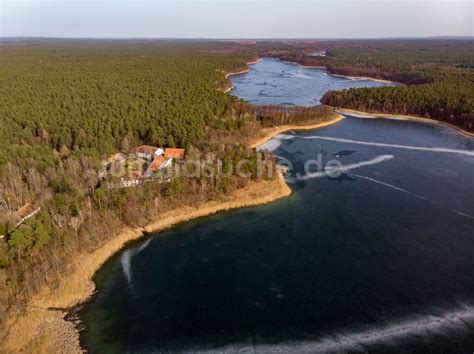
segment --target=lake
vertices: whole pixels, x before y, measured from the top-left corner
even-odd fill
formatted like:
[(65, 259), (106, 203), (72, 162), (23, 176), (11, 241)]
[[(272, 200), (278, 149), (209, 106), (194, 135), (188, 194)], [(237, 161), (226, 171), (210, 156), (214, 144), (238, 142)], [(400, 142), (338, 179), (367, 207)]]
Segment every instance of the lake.
[[(289, 197), (267, 205), (223, 213), (183, 224), (130, 245), (110, 260), (95, 276), (99, 293), (79, 313), (85, 328), (81, 333), (82, 344), (93, 353), (118, 352), (384, 352), (454, 353), (473, 352), (474, 343), (474, 140), (447, 128), (409, 121), (347, 117), (338, 124), (318, 130), (282, 134), (263, 146), (293, 166), (288, 178), (294, 193)], [(268, 77), (268, 81), (283, 71), (315, 70), (273, 60), (265, 60), (253, 66), (251, 73), (233, 78), (236, 94)], [(269, 95), (274, 103), (295, 103), (293, 82), (310, 79), (290, 79), (286, 94)], [(320, 97), (312, 80), (298, 105)], [(330, 164), (339, 164), (341, 174), (332, 178), (327, 172)], [(318, 161), (322, 169), (313, 166), (305, 173), (307, 160)]]
[(285, 62), (275, 59), (266, 58), (256, 64), (250, 66), (250, 72), (243, 75), (236, 75), (231, 77), (234, 88), (231, 93), (253, 104), (260, 105), (310, 106), (320, 104), (320, 100), (324, 93), (330, 90), (337, 90), (362, 87), (374, 87), (387, 86), (386, 83), (376, 81), (361, 79), (350, 79), (329, 74), (325, 69), (313, 68), (307, 68), (291, 63)]

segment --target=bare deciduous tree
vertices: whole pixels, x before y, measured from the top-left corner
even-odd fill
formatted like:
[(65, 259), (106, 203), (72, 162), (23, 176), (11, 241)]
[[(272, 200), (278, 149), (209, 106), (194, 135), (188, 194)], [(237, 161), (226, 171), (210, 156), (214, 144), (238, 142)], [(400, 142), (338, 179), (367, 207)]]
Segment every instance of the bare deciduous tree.
[(84, 221), (84, 216), (83, 218), (82, 212), (79, 212), (77, 216), (71, 217), (69, 221), (69, 224), (74, 231), (75, 233), (76, 241), (78, 244), (78, 233), (80, 228)]
[(60, 229), (64, 226), (65, 221), (65, 217), (63, 215), (59, 214), (53, 214), (52, 217), (52, 219), (55, 225)]

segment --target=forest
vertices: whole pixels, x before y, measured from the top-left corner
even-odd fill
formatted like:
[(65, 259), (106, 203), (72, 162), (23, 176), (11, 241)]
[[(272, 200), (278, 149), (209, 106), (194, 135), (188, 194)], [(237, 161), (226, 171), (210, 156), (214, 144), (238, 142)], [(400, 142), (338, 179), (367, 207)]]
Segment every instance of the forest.
[[(246, 62), (255, 58), (255, 53), (245, 50), (235, 53), (220, 50), (226, 44), (206, 43), (169, 43), (81, 42), (46, 42), (38, 44), (6, 45), (0, 48), (0, 137), (2, 141), (0, 152), (0, 236), (5, 236), (0, 242), (0, 338), (3, 321), (11, 311), (21, 310), (32, 296), (43, 286), (54, 287), (58, 280), (74, 266), (71, 262), (79, 252), (96, 250), (125, 226), (143, 226), (165, 211), (184, 205), (197, 206), (262, 179), (272, 178), (275, 162), (268, 156), (246, 147), (245, 142), (258, 135), (262, 127), (291, 122), (296, 124), (311, 120), (323, 121), (332, 118), (332, 109), (324, 106), (307, 109), (256, 108), (221, 91), (229, 85), (224, 73), (238, 71), (246, 66)], [(129, 188), (112, 188), (99, 178), (103, 159), (119, 151), (127, 152), (142, 144), (169, 147), (186, 147), (187, 159), (213, 162), (205, 168), (213, 170), (236, 164), (246, 158), (250, 162), (243, 167), (250, 177), (243, 177), (233, 173), (192, 176), (177, 174), (166, 183), (152, 182)], [(29, 203), (41, 209), (35, 216), (17, 227), (17, 211)], [(217, 159), (223, 162), (223, 167), (216, 164)]]
[[(435, 119), (453, 124), (469, 131), (474, 131), (474, 41), (470, 39), (448, 40), (427, 39), (421, 40), (325, 41), (308, 44), (298, 43), (292, 45), (284, 44), (262, 45), (262, 55), (267, 55), (309, 66), (326, 66), (331, 73), (352, 76), (363, 76), (394, 81), (401, 84), (394, 87), (352, 89), (326, 93), (321, 102), (327, 105), (377, 113), (406, 114)], [(312, 55), (314, 52), (326, 50), (326, 57)]]
[(125, 139), (132, 146), (144, 141), (150, 144), (173, 146), (186, 146), (195, 142), (206, 125), (220, 127), (230, 123), (232, 103), (237, 99), (216, 91), (215, 86), (224, 85), (226, 81), (217, 68), (228, 70), (242, 66), (245, 60), (234, 55), (208, 54), (195, 50), (178, 46), (79, 44), (52, 46), (47, 44), (32, 46), (4, 46), (0, 53), (0, 95), (2, 99), (0, 107), (2, 122), (0, 133), (4, 146), (0, 152), (0, 166), (15, 158), (19, 164), (44, 168), (55, 163), (55, 155), (74, 154), (84, 154), (99, 157), (118, 150)]
[[(75, 250), (96, 248), (111, 233), (104, 230), (119, 230), (122, 224), (139, 225), (146, 222), (146, 218), (179, 203), (197, 203), (245, 183), (232, 176), (218, 181), (174, 179), (168, 184), (148, 184), (135, 189), (111, 190), (98, 183), (101, 161), (110, 154), (142, 144), (172, 147), (187, 147), (192, 155), (192, 145), (198, 142), (205, 129), (237, 129), (244, 116), (233, 109), (238, 100), (217, 90), (227, 83), (222, 72), (234, 70), (245, 65), (246, 57), (226, 54), (209, 53), (209, 49), (192, 45), (103, 43), (47, 43), (3, 46), (0, 52), (0, 137), (2, 141), (0, 157), (0, 234), (6, 237), (0, 241), (0, 313), (5, 314), (5, 310), (25, 303), (40, 286), (53, 284), (68, 263), (67, 259)], [(15, 227), (15, 212), (27, 203), (33, 203), (42, 211), (19, 227)], [(239, 159), (252, 153), (241, 147), (220, 148), (229, 159)], [(196, 184), (200, 186), (198, 194)]]

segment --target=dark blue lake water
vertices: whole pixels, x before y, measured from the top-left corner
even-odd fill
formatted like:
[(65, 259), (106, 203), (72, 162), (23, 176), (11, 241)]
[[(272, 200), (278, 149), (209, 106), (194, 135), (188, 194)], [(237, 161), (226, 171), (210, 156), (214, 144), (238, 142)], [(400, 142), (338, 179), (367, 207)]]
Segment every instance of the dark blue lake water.
[[(82, 342), (92, 353), (121, 352), (275, 352), (472, 353), (474, 349), (474, 139), (465, 137), (449, 129), (413, 122), (348, 117), (340, 123), (320, 130), (282, 134), (264, 146), (294, 165), (289, 178), (294, 193), (290, 197), (268, 205), (229, 212), (189, 222), (131, 245), (110, 260), (97, 274), (98, 295), (81, 311), (80, 316), (86, 328), (82, 333)], [(339, 164), (341, 174), (335, 179), (327, 175), (328, 163)], [(305, 163), (309, 160), (321, 161), (322, 169), (311, 168), (305, 173)], [(271, 60), (271, 65), (276, 72), (291, 65)]]

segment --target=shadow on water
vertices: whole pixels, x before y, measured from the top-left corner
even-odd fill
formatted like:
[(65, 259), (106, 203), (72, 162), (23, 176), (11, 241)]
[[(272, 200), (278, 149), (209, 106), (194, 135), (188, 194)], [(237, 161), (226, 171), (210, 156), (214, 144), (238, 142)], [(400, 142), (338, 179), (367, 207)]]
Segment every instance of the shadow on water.
[(344, 156), (349, 156), (357, 152), (358, 151), (352, 150), (343, 150), (339, 151), (333, 154), (333, 156), (337, 157)]

